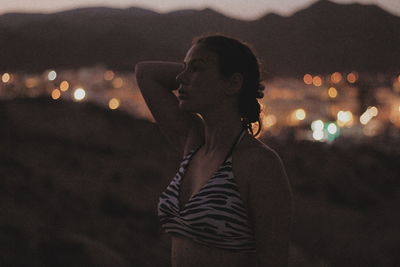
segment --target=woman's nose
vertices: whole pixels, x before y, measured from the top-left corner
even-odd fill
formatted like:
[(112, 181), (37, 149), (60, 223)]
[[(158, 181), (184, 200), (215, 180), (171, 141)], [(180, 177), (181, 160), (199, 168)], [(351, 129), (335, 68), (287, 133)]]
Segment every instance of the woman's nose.
[(179, 73), (176, 77), (177, 82), (181, 84), (186, 84), (187, 80), (187, 78), (185, 74), (186, 74), (186, 70), (184, 69), (183, 71)]

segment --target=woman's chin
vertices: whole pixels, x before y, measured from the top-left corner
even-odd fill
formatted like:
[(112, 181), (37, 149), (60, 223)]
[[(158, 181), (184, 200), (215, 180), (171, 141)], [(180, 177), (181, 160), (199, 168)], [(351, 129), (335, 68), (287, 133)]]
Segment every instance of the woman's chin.
[(179, 102), (179, 106), (180, 110), (190, 112), (195, 112), (187, 100), (180, 100)]

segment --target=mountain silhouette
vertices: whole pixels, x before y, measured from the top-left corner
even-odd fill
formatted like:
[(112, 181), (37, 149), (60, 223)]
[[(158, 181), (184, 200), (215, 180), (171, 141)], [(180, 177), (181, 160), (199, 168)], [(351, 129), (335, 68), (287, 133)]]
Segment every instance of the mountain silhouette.
[(195, 10), (180, 10), (163, 14), (136, 7), (124, 9), (100, 7), (90, 8), (83, 8), (48, 14), (30, 14), (12, 13), (0, 15), (0, 71), (20, 71), (39, 72), (49, 68), (71, 68), (102, 63), (118, 70), (133, 70), (135, 64), (141, 60), (168, 60), (181, 61), (194, 36), (217, 32), (233, 36), (251, 44), (262, 62), (265, 71), (269, 76), (282, 75), (301, 75), (306, 72), (317, 73), (327, 73), (335, 71), (384, 72), (396, 72), (400, 70), (400, 18), (389, 13), (374, 5), (346, 4), (339, 4), (325, 0), (321, 0), (287, 17), (271, 13), (252, 21), (234, 19), (223, 15), (211, 9)]

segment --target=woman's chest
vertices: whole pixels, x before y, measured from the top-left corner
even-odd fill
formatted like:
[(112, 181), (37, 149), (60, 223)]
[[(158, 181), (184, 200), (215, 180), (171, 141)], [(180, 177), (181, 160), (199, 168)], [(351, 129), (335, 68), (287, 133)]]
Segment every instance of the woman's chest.
[[(217, 160), (205, 160), (197, 159), (190, 162), (184, 174), (181, 178), (178, 197), (181, 209), (196, 196), (200, 194), (204, 196), (207, 190), (213, 190), (219, 192), (218, 188), (225, 186), (238, 195), (245, 206), (247, 205), (248, 189), (246, 181), (241, 173), (243, 173), (238, 164), (233, 165), (232, 160), (228, 161), (226, 160), (222, 163)], [(221, 195), (228, 193), (228, 189), (220, 191)]]

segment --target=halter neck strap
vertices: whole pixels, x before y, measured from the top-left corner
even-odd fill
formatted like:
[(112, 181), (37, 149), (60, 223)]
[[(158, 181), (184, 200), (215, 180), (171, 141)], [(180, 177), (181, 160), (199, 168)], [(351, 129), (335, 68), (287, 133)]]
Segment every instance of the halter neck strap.
[(234, 149), (240, 142), (246, 132), (246, 130), (247, 129), (243, 128), (237, 137), (234, 143), (231, 147), (229, 151), (224, 160), (224, 162), (230, 157)]
[[(235, 137), (235, 142), (234, 142), (226, 156), (225, 155), (224, 162), (231, 156), (231, 155), (234, 149), (239, 143), (243, 137), (246, 132), (246, 128), (243, 128), (236, 138)], [(191, 156), (192, 156), (205, 144), (203, 143), (194, 150)]]

